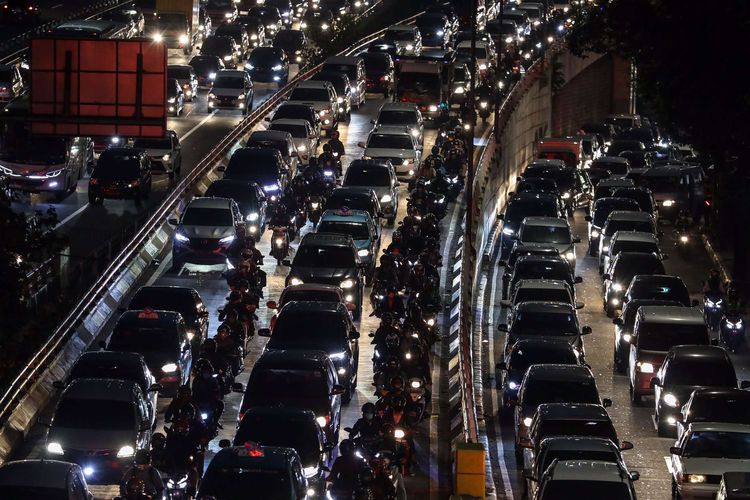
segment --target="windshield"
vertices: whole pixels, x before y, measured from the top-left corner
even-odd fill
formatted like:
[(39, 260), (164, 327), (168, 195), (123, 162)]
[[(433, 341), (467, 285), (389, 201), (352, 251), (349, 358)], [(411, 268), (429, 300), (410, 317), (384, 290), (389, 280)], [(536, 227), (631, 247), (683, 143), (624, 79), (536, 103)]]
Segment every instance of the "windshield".
[[(612, 450), (568, 449), (557, 449), (548, 451), (544, 455), (544, 460), (541, 466), (538, 470), (545, 471), (554, 460), (562, 461), (571, 460), (587, 460), (596, 461), (617, 462), (621, 459), (618, 454)], [(596, 425), (596, 422), (588, 422), (588, 424)]]
[(523, 279), (555, 279), (559, 280), (570, 281), (570, 268), (566, 262), (542, 262), (530, 260), (518, 261), (513, 272), (514, 280)]
[(206, 9), (232, 9), (233, 5), (233, 0), (209, 0), (206, 3)]
[(255, 190), (245, 183), (239, 182), (215, 182), (210, 185), (205, 194), (206, 197), (221, 197), (234, 199), (236, 201), (244, 203), (252, 203), (257, 201)]
[(294, 448), (300, 456), (303, 466), (318, 465), (321, 453), (321, 447), (317, 428), (315, 423), (305, 418), (292, 418), (276, 415), (261, 415), (250, 413), (243, 418), (234, 440), (237, 445), (249, 442), (254, 442), (264, 446), (273, 446)]
[(352, 250), (348, 247), (326, 246), (317, 246), (309, 245), (300, 245), (300, 246), (295, 256), (293, 266), (310, 267), (355, 267), (356, 264)]
[(378, 186), (385, 187), (391, 185), (391, 178), (387, 168), (353, 168), (350, 166), (347, 170), (345, 181), (345, 186)]
[(303, 40), (301, 31), (286, 30), (282, 30), (277, 33), (274, 39), (274, 45), (288, 46), (292, 46), (301, 45)]
[(278, 49), (268, 48), (258, 48), (253, 51), (250, 56), (249, 60), (250, 64), (263, 66), (270, 65), (277, 63), (281, 63), (281, 58), (282, 56)]
[(303, 88), (297, 87), (292, 92), (289, 100), (292, 101), (314, 101), (312, 102), (323, 101), (328, 102), (330, 99), (328, 91), (324, 88)]
[[(21, 163), (50, 165), (64, 163), (67, 151), (67, 142), (65, 138), (29, 136), (22, 131), (22, 127), (8, 127), (5, 134), (0, 135), (0, 159)], [(22, 132), (17, 135), (15, 131)]]
[(553, 217), (557, 215), (557, 209), (556, 205), (552, 200), (538, 199), (532, 200), (523, 200), (511, 201), (508, 205), (506, 212), (503, 219), (505, 224), (509, 224), (517, 227), (525, 217), (536, 216), (546, 216)]
[(522, 374), (533, 364), (568, 364), (575, 365), (579, 363), (573, 351), (558, 349), (547, 349), (521, 348), (519, 349), (514, 349), (509, 364), (512, 370)]
[(328, 404), (328, 387), (324, 372), (310, 370), (288, 369), (277, 368), (279, 369), (267, 369), (253, 370), (248, 385), (248, 394), (254, 406), (271, 405), (286, 402), (293, 406), (307, 407), (312, 400), (313, 404), (309, 409), (317, 409), (321, 404)]
[(639, 323), (637, 344), (639, 349), (667, 352), (672, 347), (678, 345), (709, 345), (709, 337), (706, 325), (686, 325), (670, 323), (665, 324), (651, 323)]
[(579, 498), (605, 498), (609, 500), (631, 500), (632, 496), (627, 484), (623, 482), (584, 480), (555, 480), (547, 482), (540, 497), (544, 500), (565, 498), (569, 497), (571, 492), (575, 492), (575, 496)]
[(736, 423), (747, 423), (750, 419), (750, 399), (745, 396), (746, 392), (739, 395), (718, 394), (716, 395), (706, 394), (696, 394), (693, 398), (689, 408), (690, 408), (689, 416), (690, 422), (698, 422), (702, 421)]
[(201, 74), (209, 72), (216, 72), (219, 68), (219, 63), (217, 59), (211, 58), (195, 58), (190, 61), (190, 65), (193, 67), (196, 72)]
[(596, 202), (592, 224), (601, 228), (605, 223), (611, 213), (616, 210), (626, 210), (635, 211), (639, 209), (636, 202), (633, 200), (606, 200), (605, 202)]
[(689, 307), (690, 301), (689, 294), (685, 285), (679, 278), (675, 279), (640, 279), (634, 282), (631, 287), (630, 292), (633, 298), (646, 299), (673, 300), (681, 303)]
[(563, 160), (567, 166), (571, 167), (575, 167), (577, 164), (577, 159), (576, 155), (570, 152), (560, 151), (546, 151), (540, 152), (537, 156), (537, 158), (544, 159), (556, 159)]
[(239, 25), (226, 24), (219, 26), (215, 31), (216, 36), (229, 36), (237, 40), (241, 38), (242, 32), (245, 29)]
[(645, 255), (629, 255), (625, 256), (621, 255), (617, 261), (612, 271), (612, 280), (621, 283), (629, 283), (636, 274), (663, 274), (665, 271), (663, 264), (660, 259), (650, 253)]
[(639, 182), (646, 185), (653, 193), (669, 194), (673, 194), (680, 190), (679, 184), (680, 178), (677, 176), (666, 176), (660, 177), (642, 176)]
[(344, 73), (348, 76), (350, 80), (355, 81), (357, 80), (357, 64), (324, 64), (322, 70), (324, 72)]
[(188, 226), (233, 226), (233, 220), (231, 212), (226, 209), (216, 208), (194, 207), (189, 206), (183, 215), (181, 223)]
[(373, 217), (377, 217), (373, 203), (369, 195), (364, 194), (362, 195), (354, 194), (352, 195), (344, 193), (339, 194), (334, 193), (326, 201), (324, 209), (336, 209), (344, 207), (351, 209), (367, 211)]
[(89, 362), (83, 359), (74, 366), (69, 377), (70, 380), (85, 378), (103, 378), (132, 381), (141, 384), (144, 380), (143, 370), (138, 365), (130, 365), (112, 364), (104, 365), (98, 362)]
[(728, 459), (745, 460), (750, 459), (750, 433), (715, 431), (697, 431), (692, 433), (685, 445), (682, 457), (721, 458)]
[(620, 231), (634, 231), (639, 232), (654, 233), (654, 229), (653, 224), (649, 221), (640, 221), (618, 220), (611, 220), (605, 224), (604, 233), (607, 235), (614, 235), (615, 232)]
[(709, 387), (737, 387), (737, 382), (735, 371), (731, 363), (725, 360), (718, 361), (714, 358), (706, 360), (705, 358), (696, 357), (692, 357), (688, 360), (673, 359), (669, 364), (664, 381), (664, 385), (704, 386)]
[(262, 186), (275, 185), (279, 182), (279, 169), (276, 163), (271, 156), (265, 157), (261, 155), (247, 154), (235, 154), (230, 159), (229, 164), (226, 169), (224, 178), (229, 179), (240, 179), (256, 181)]
[(158, 15), (158, 25), (162, 27), (171, 27), (184, 29), (187, 22), (184, 14), (170, 13), (166, 13)]
[(191, 293), (184, 289), (170, 290), (161, 287), (155, 288), (143, 287), (138, 290), (128, 306), (129, 310), (140, 310), (147, 309), (171, 311), (179, 312), (184, 317), (196, 316), (197, 310), (195, 301)]
[[(456, 50), (456, 54), (458, 57), (462, 56), (471, 58), (471, 47), (458, 47)], [(475, 57), (478, 59), (488, 59), (486, 48), (477, 46), (476, 48)]]
[(124, 352), (136, 352), (140, 353), (151, 352), (176, 352), (180, 342), (179, 335), (176, 330), (169, 330), (157, 328), (141, 328), (137, 329), (127, 328), (117, 328), (113, 334), (108, 345), (109, 350)]
[(658, 244), (654, 242), (625, 241), (621, 240), (616, 242), (611, 247), (609, 251), (610, 255), (614, 256), (621, 252), (653, 253), (655, 254), (659, 252)]
[(537, 408), (540, 404), (549, 403), (581, 403), (600, 404), (597, 388), (593, 378), (573, 381), (569, 380), (531, 380), (526, 383), (522, 397), (522, 403), (525, 408)]
[(324, 233), (330, 233), (351, 235), (354, 240), (370, 240), (370, 235), (368, 227), (366, 223), (334, 221), (323, 220), (316, 231)]
[(440, 80), (431, 74), (407, 73), (402, 73), (399, 77), (399, 86), (404, 92), (415, 93), (421, 95), (440, 95)]
[(417, 117), (415, 112), (411, 111), (391, 111), (385, 110), (380, 112), (377, 121), (379, 125), (411, 125), (417, 123)]
[(648, 192), (639, 190), (619, 190), (614, 192), (614, 196), (625, 197), (634, 200), (637, 204), (639, 209), (645, 212), (650, 212), (653, 208), (651, 200), (651, 196)]
[[(81, 399), (70, 397), (63, 397), (56, 410), (53, 422), (53, 427), (60, 428), (95, 430), (135, 430), (135, 410), (133, 404), (129, 401), (124, 401), (100, 399)], [(90, 418), (95, 414), (97, 418)]]
[(309, 121), (313, 117), (313, 112), (310, 107), (296, 106), (292, 105), (292, 106), (285, 105), (278, 108), (274, 114), (274, 120), (283, 118), (298, 119), (304, 119)]
[(521, 230), (520, 239), (524, 242), (559, 244), (568, 244), (572, 241), (569, 227), (553, 226), (524, 225)]
[(367, 144), (367, 148), (401, 149), (414, 150), (414, 144), (409, 135), (381, 134), (375, 134), (370, 135)]
[(549, 301), (556, 302), (571, 303), (571, 296), (566, 290), (558, 289), (526, 288), (520, 288), (514, 298), (514, 304), (526, 301)]
[(377, 74), (382, 73), (386, 71), (390, 68), (388, 61), (385, 57), (367, 57), (366, 55), (365, 59), (366, 71), (367, 74)]
[(241, 467), (224, 467), (217, 465), (212, 460), (202, 480), (199, 497), (205, 498), (212, 497), (223, 500), (243, 500), (248, 498), (248, 491), (263, 492), (264, 498), (295, 498), (294, 490), (291, 484), (290, 474), (287, 470), (270, 468), (267, 464), (261, 468), (260, 463), (256, 466), (248, 465)]
[(214, 88), (242, 89), (244, 85), (244, 80), (242, 77), (230, 76), (225, 76), (220, 74), (216, 79), (214, 84)]
[(164, 149), (169, 150), (172, 146), (170, 138), (139, 138), (134, 141), (133, 147), (141, 149)]
[(535, 311), (518, 311), (514, 317), (512, 327), (513, 335), (540, 335), (563, 336), (574, 336), (578, 334), (577, 322), (574, 313), (570, 311), (557, 312), (547, 311), (543, 312)]
[(307, 139), (307, 132), (306, 127), (302, 125), (280, 124), (272, 122), (269, 128), (270, 130), (274, 130), (288, 132), (294, 138)]

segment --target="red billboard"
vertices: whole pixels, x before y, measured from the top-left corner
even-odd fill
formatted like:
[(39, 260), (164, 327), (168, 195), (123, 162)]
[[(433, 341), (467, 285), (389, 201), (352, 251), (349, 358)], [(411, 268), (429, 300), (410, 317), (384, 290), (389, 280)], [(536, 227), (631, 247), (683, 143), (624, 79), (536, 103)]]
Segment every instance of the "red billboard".
[(165, 45), (146, 40), (51, 38), (36, 38), (31, 41), (30, 58), (31, 83), (29, 117), (33, 134), (49, 134), (69, 136), (163, 137), (166, 132), (166, 84), (167, 50)]

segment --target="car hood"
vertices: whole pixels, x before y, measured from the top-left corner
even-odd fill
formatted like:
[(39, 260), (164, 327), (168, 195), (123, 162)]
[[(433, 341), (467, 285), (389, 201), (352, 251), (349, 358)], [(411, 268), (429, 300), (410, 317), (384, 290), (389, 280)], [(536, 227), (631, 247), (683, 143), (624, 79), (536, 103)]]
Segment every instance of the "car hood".
[(243, 89), (238, 89), (218, 88), (214, 87), (210, 93), (215, 95), (218, 97), (237, 97), (243, 93)]
[(321, 282), (326, 283), (336, 279), (344, 280), (350, 277), (354, 274), (351, 268), (346, 268), (301, 267), (300, 267), (294, 267), (292, 275), (298, 277), (306, 282)]
[(130, 445), (132, 447), (136, 440), (135, 425), (134, 420), (134, 428), (130, 430), (100, 430), (76, 429), (52, 426), (49, 433), (48, 442), (59, 442), (64, 450), (67, 448), (86, 451), (103, 450), (118, 450), (123, 446)]
[(379, 148), (366, 148), (363, 154), (365, 156), (376, 158), (380, 158), (384, 157), (391, 158), (395, 157), (404, 159), (415, 158), (416, 156), (416, 151), (412, 150), (401, 149)]
[(391, 189), (387, 186), (350, 186), (353, 187), (362, 187), (373, 190), (379, 199), (380, 199), (385, 195), (391, 195)]
[(331, 108), (331, 105), (329, 101), (287, 101), (294, 104), (300, 104), (312, 107), (314, 110), (319, 111)]
[(218, 239), (235, 234), (235, 231), (233, 227), (200, 226), (181, 226), (181, 233), (190, 238), (195, 238)]
[(170, 154), (173, 152), (169, 149), (160, 149), (146, 148), (148, 149), (144, 149), (144, 150), (149, 157), (160, 157), (166, 154)]
[(714, 475), (720, 476), (728, 470), (742, 472), (750, 472), (750, 460), (746, 459), (745, 460), (718, 458), (685, 457), (681, 459), (683, 467), (683, 473), (693, 474)]
[(526, 243), (519, 241), (519, 246), (532, 248), (537, 247), (548, 247), (555, 248), (561, 256), (567, 252), (573, 250), (573, 246), (569, 243), (560, 244), (544, 243)]

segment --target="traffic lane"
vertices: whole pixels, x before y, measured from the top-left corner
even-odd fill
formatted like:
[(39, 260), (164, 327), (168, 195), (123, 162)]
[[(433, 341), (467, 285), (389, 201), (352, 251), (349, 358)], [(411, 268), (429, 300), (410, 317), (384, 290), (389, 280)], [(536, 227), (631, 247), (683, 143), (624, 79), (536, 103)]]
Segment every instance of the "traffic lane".
[[(32, 29), (36, 25), (41, 24), (63, 17), (67, 13), (77, 11), (90, 5), (91, 2), (87, 0), (66, 0), (63, 2), (60, 0), (41, 0), (38, 2), (40, 10), (40, 16), (39, 23), (22, 23), (14, 22), (7, 24), (0, 24), (0, 42), (5, 41), (22, 34)], [(0, 2), (1, 5), (7, 2)]]

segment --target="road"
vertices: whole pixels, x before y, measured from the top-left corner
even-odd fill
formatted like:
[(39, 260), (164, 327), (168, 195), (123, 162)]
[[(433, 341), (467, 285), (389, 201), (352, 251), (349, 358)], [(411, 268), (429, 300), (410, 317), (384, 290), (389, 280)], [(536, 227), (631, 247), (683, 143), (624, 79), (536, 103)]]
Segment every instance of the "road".
[[(640, 480), (635, 483), (639, 500), (651, 500), (670, 498), (671, 492), (669, 472), (665, 460), (674, 439), (657, 437), (652, 418), (654, 398), (646, 396), (640, 405), (633, 405), (629, 398), (627, 376), (614, 372), (612, 358), (614, 326), (602, 309), (602, 289), (596, 258), (587, 255), (587, 228), (583, 211), (579, 210), (571, 220), (572, 233), (580, 236), (584, 242), (577, 245), (577, 275), (584, 279), (577, 287), (577, 298), (586, 304), (579, 314), (580, 323), (592, 326), (593, 334), (585, 337), (586, 361), (590, 364), (602, 397), (611, 398), (614, 404), (608, 411), (615, 425), (620, 439), (630, 441), (635, 445), (633, 450), (622, 452), (628, 468), (640, 472)], [(521, 473), (516, 466), (514, 455), (514, 431), (512, 423), (498, 418), (498, 392), (495, 388), (494, 365), (502, 353), (504, 337), (497, 329), (497, 325), (505, 322), (506, 308), (500, 306), (502, 267), (497, 264), (499, 252), (493, 252), (493, 258), (487, 269), (487, 285), (478, 296), (484, 305), (480, 317), (483, 345), (482, 357), (484, 384), (483, 400), (494, 482), (498, 498), (524, 499)], [(709, 258), (699, 243), (695, 245), (689, 259), (682, 258), (676, 251), (670, 225), (662, 225), (664, 235), (661, 239), (661, 247), (670, 257), (664, 262), (667, 272), (681, 277), (695, 298), (702, 302), (701, 281), (706, 277), (711, 266)], [(732, 355), (740, 380), (747, 379), (750, 366), (750, 355)]]

